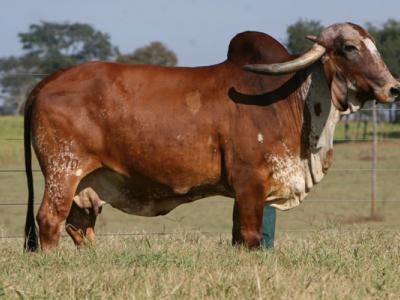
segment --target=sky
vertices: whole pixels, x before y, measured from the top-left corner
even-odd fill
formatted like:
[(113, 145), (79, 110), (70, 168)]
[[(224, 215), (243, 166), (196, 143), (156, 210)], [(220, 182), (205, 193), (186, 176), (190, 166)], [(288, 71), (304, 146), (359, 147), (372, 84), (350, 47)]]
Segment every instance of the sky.
[(325, 26), (335, 23), (349, 21), (362, 25), (369, 22), (379, 26), (390, 18), (400, 20), (400, 0), (329, 0), (299, 0), (295, 1), (285, 0), (164, 0), (67, 0), (0, 0), (0, 56), (21, 55), (22, 51), (17, 34), (28, 30), (30, 24), (42, 21), (61, 22), (78, 22), (87, 23), (110, 35), (112, 43), (120, 48), (122, 53), (127, 53), (156, 40), (164, 43), (177, 54), (181, 66), (209, 65), (223, 61), (226, 57), (229, 41), (235, 34), (247, 30), (263, 31), (284, 42), (286, 35), (286, 27), (300, 19), (319, 20)]

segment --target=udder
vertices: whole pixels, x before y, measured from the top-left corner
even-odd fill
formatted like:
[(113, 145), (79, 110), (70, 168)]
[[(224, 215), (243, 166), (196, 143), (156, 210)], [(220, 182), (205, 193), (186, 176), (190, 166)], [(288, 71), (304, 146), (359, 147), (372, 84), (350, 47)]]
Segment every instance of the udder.
[(206, 195), (199, 193), (176, 194), (170, 187), (155, 182), (151, 180), (138, 175), (133, 177), (127, 177), (123, 175), (106, 168), (102, 168), (95, 171), (83, 178), (78, 187), (74, 200), (77, 205), (94, 202), (87, 197), (98, 198), (97, 202), (101, 201), (101, 205), (107, 203), (116, 208), (130, 214), (145, 216), (153, 216), (162, 215), (167, 213), (181, 204), (193, 201)]

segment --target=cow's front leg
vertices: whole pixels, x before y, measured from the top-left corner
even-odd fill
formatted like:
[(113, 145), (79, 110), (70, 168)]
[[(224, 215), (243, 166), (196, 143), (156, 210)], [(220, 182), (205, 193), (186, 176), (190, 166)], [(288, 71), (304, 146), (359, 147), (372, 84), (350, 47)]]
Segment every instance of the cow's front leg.
[(250, 184), (236, 189), (236, 195), (233, 220), (234, 218), (233, 227), (233, 244), (244, 243), (249, 249), (258, 248), (262, 239), (261, 229), (264, 204), (264, 188), (262, 185)]

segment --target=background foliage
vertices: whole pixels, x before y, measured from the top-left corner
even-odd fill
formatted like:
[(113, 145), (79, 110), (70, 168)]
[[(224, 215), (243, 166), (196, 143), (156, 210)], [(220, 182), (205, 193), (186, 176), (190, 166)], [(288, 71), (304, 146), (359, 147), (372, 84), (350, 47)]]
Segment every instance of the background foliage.
[[(61, 68), (66, 68), (81, 63), (94, 60), (101, 60), (116, 61), (122, 63), (152, 64), (168, 66), (174, 66), (178, 64), (178, 59), (175, 52), (159, 41), (155, 41), (126, 54), (120, 53), (118, 47), (112, 44), (109, 35), (96, 29), (89, 24), (77, 23), (56, 23), (43, 21), (37, 24), (32, 24), (27, 31), (18, 34), (22, 48), (24, 52), (21, 56), (0, 57), (0, 84), (1, 88), (0, 95), (0, 113), (7, 114), (20, 114), (23, 109), (23, 104), (31, 88), (42, 78), (41, 74), (49, 74)], [(365, 27), (375, 38), (378, 48), (389, 68), (395, 76), (400, 77), (400, 22), (390, 18), (388, 21), (379, 26), (368, 22)], [(325, 26), (319, 20), (311, 20), (301, 19), (287, 27), (287, 34), (286, 45), (291, 53), (301, 53), (310, 47), (312, 43), (304, 38), (308, 35), (318, 35)], [(31, 76), (27, 74), (36, 74), (40, 76)], [(398, 121), (400, 117), (391, 119)]]
[(310, 20), (311, 21), (301, 19), (293, 24), (288, 26), (287, 31), (287, 38), (286, 45), (290, 52), (295, 54), (304, 52), (305, 50), (309, 49), (312, 44), (312, 42), (304, 38), (308, 35), (313, 35), (318, 36), (324, 27), (323, 26), (320, 21)]
[[(135, 50), (130, 54), (121, 54), (117, 46), (112, 45), (109, 34), (97, 30), (90, 25), (81, 23), (63, 23), (41, 22), (37, 24), (31, 24), (27, 32), (18, 34), (24, 54), (20, 56), (12, 56), (0, 58), (0, 80), (1, 90), (0, 97), (3, 101), (3, 113), (13, 113), (18, 114), (22, 113), (25, 100), (27, 95), (34, 85), (46, 74), (52, 73), (60, 69), (65, 68), (88, 61), (99, 60), (117, 61), (125, 63), (142, 63), (172, 66), (176, 65), (178, 60), (174, 52), (160, 42), (153, 42), (149, 45)], [(31, 76), (27, 74), (34, 74), (37, 76)]]
[(168, 49), (163, 43), (156, 41), (157, 42), (152, 42), (148, 45), (137, 49), (133, 51), (134, 52), (130, 54), (120, 55), (117, 59), (117, 61), (123, 63), (144, 64), (148, 64), (168, 66), (173, 66), (177, 65), (178, 60), (176, 55), (173, 51)]

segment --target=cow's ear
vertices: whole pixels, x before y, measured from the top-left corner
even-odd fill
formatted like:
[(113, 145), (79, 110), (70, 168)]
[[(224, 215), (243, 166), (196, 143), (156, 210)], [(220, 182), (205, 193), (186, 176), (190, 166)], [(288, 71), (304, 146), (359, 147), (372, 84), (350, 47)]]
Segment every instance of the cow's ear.
[(341, 111), (346, 111), (348, 108), (347, 96), (348, 92), (347, 83), (345, 76), (339, 71), (337, 71), (333, 76), (331, 82), (331, 95), (333, 103), (338, 110)]

